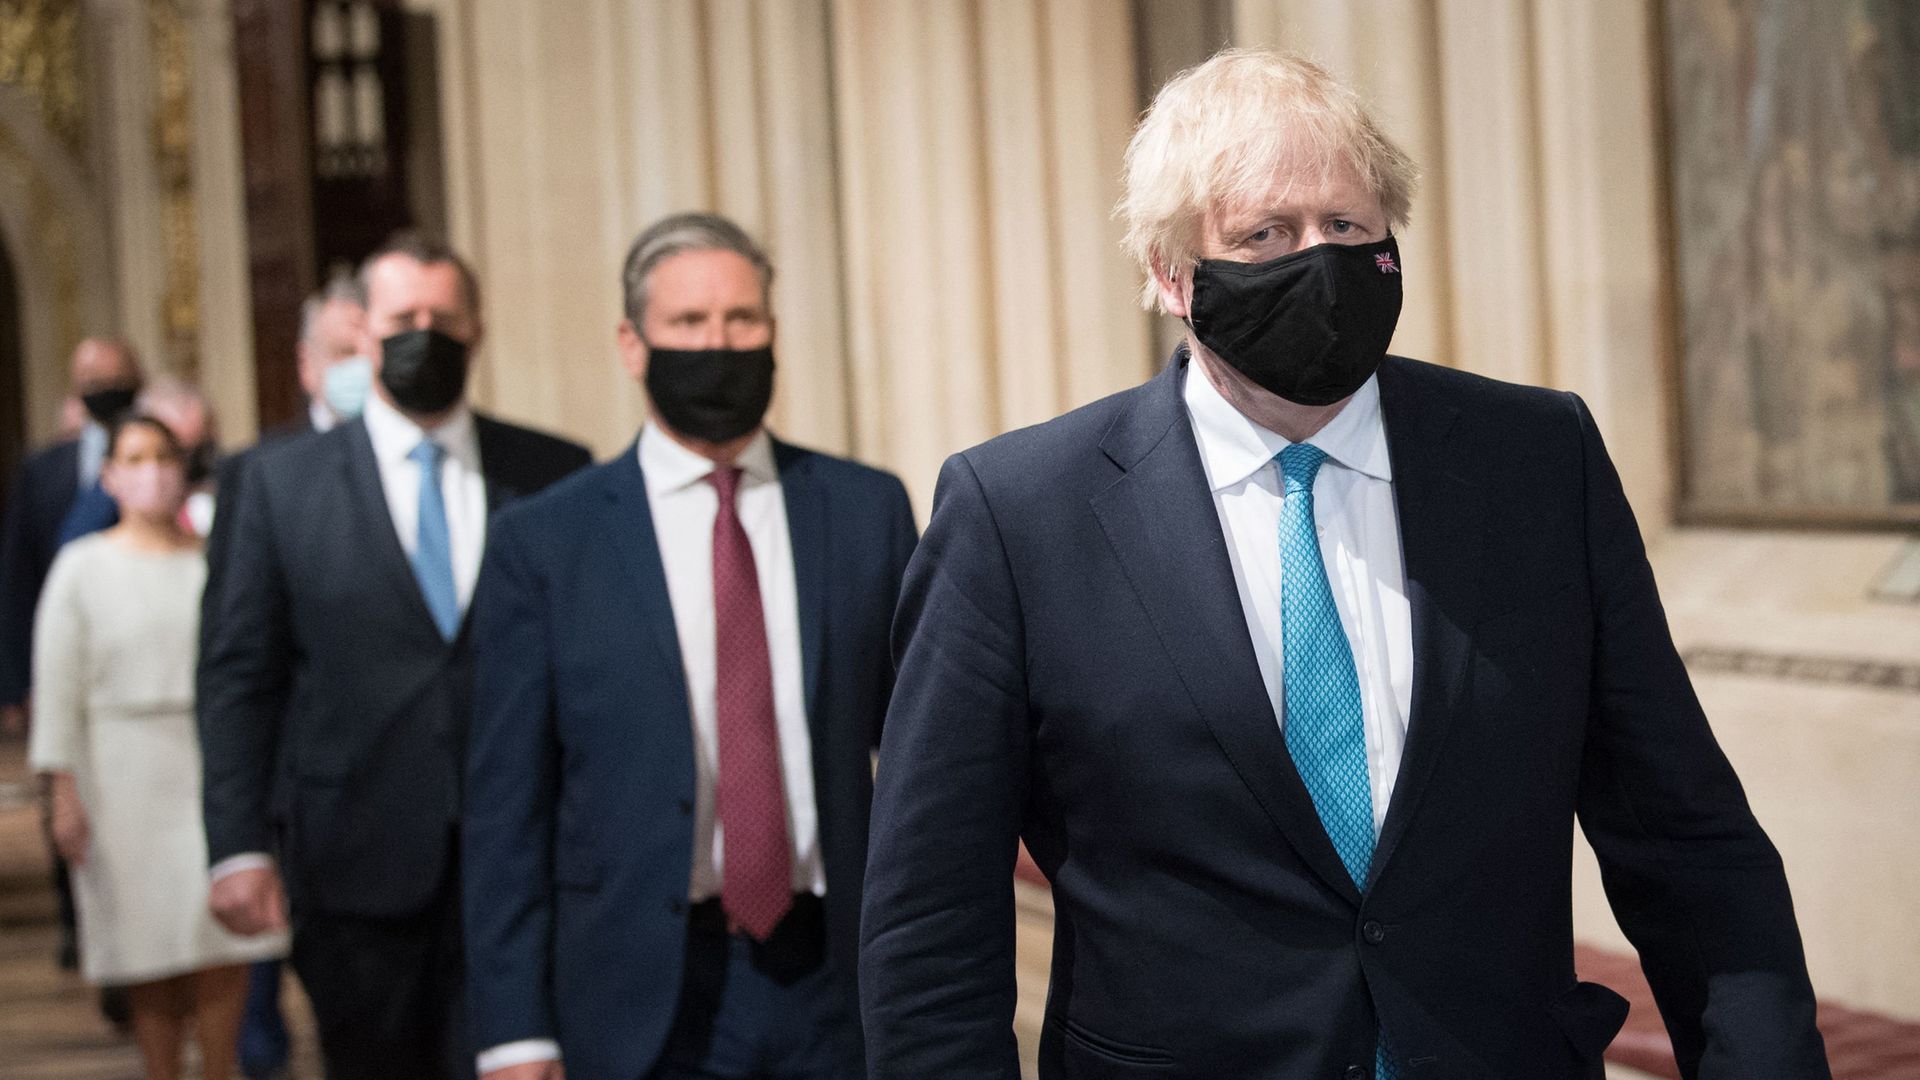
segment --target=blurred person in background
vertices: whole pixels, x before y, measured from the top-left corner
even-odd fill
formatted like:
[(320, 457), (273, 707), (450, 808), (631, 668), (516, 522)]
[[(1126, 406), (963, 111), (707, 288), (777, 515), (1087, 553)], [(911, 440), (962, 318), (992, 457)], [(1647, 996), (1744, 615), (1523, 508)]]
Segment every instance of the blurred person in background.
[[(0, 520), (0, 730), (18, 734), (29, 726), (33, 617), (45, 578), (59, 547), (59, 535), (68, 513), (81, 494), (96, 487), (106, 450), (108, 425), (131, 406), (144, 380), (141, 363), (129, 343), (107, 337), (90, 337), (77, 344), (71, 360), (69, 391), (62, 404), (63, 439), (24, 460), (9, 490), (4, 518)], [(70, 971), (79, 963), (74, 902), (64, 862), (55, 851), (51, 856), (61, 932), (56, 963)], [(124, 996), (113, 988), (101, 992), (101, 1013), (119, 1029), (128, 1021)]]
[[(305, 410), (291, 421), (262, 433), (257, 446), (223, 458), (218, 468), (216, 494), (222, 505), (237, 505), (248, 459), (256, 448), (283, 439), (323, 433), (360, 415), (371, 387), (371, 362), (360, 352), (365, 315), (358, 284), (351, 274), (340, 274), (302, 302), (296, 372), (308, 402)], [(241, 1070), (249, 1080), (264, 1080), (277, 1074), (288, 1062), (291, 1044), (280, 1003), (283, 964), (275, 960), (254, 966), (240, 1041)], [(208, 572), (203, 609), (218, 609), (216, 594), (223, 584), (227, 547), (234, 515), (215, 513), (207, 538)]]
[(53, 836), (72, 873), (82, 933), (81, 971), (90, 982), (127, 987), (134, 1033), (150, 1080), (171, 1080), (181, 1075), (183, 1046), (189, 1030), (199, 1046), (203, 1079), (222, 1080), (233, 1073), (249, 963), (286, 952), (285, 932), (238, 936), (220, 926), (207, 910), (206, 845), (199, 817), (201, 765), (193, 702), (200, 591), (205, 573), (199, 540), (182, 519), (189, 493), (187, 451), (169, 424), (137, 412), (119, 422), (111, 432), (100, 483), (118, 506), (119, 524), (74, 541), (61, 550), (50, 572), (36, 623), (34, 674), (36, 703), (30, 762), (48, 781)]
[(468, 265), (450, 248), (419, 234), (402, 234), (367, 259), (359, 274), (367, 312), (359, 351), (370, 358), (375, 381), (361, 417), (315, 436), (277, 440), (252, 451), (223, 516), (230, 518), (217, 588), (208, 591), (200, 681), (200, 717), (207, 772), (204, 808), (215, 914), (239, 933), (293, 924), (291, 959), (312, 1004), (331, 1080), (473, 1076), (464, 1012), (457, 839), (461, 803), (460, 770), (472, 702), (472, 651), (465, 618), (494, 508), (539, 489), (590, 462), (584, 447), (475, 413), (465, 401), (470, 362), (484, 335), (479, 285)]
[[(196, 385), (173, 376), (159, 375), (148, 381), (135, 400), (132, 410), (165, 423), (185, 450), (189, 496), (183, 510), (183, 523), (197, 536), (206, 537), (214, 516), (214, 481), (219, 455), (214, 415), (209, 401)], [(119, 521), (117, 503), (100, 483), (81, 490), (61, 525), (58, 541), (61, 547), (75, 539), (109, 528)]]
[(108, 426), (132, 405), (144, 381), (143, 367), (131, 346), (120, 340), (92, 336), (77, 344), (70, 365), (70, 399), (81, 403), (85, 417), (75, 436), (58, 442), (26, 458), (10, 488), (4, 521), (0, 521), (0, 716), (11, 731), (23, 729), (29, 701), (34, 616), (42, 584), (59, 548), (60, 530), (78, 495), (96, 484), (105, 455)]
[(297, 349), (297, 374), (308, 403), (307, 411), (293, 421), (263, 435), (263, 441), (278, 435), (305, 432), (321, 433), (360, 416), (372, 387), (372, 361), (363, 351), (365, 308), (358, 283), (351, 274), (340, 274), (307, 299), (301, 308), (301, 331)]
[[(235, 456), (214, 466), (217, 456), (217, 432), (211, 405), (197, 385), (163, 374), (150, 380), (135, 400), (134, 411), (163, 422), (186, 450), (189, 491), (181, 519), (182, 526), (198, 537), (209, 537), (217, 521), (217, 500), (225, 490)], [(256, 964), (252, 970), (240, 1041), (240, 1062), (243, 1074), (251, 1080), (274, 1076), (288, 1061), (291, 1043), (279, 1004), (281, 964), (278, 958)], [(118, 506), (98, 483), (80, 493), (61, 528), (61, 545), (114, 526), (120, 520)], [(211, 537), (207, 546), (207, 588), (212, 588), (215, 549)]]

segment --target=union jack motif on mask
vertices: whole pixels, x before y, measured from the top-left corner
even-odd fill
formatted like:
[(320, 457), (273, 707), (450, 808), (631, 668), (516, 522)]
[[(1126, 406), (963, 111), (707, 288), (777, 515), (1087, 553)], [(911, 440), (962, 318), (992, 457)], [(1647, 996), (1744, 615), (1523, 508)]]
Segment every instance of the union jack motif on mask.
[(1374, 256), (1376, 265), (1381, 274), (1396, 274), (1400, 272), (1392, 253), (1379, 253)]

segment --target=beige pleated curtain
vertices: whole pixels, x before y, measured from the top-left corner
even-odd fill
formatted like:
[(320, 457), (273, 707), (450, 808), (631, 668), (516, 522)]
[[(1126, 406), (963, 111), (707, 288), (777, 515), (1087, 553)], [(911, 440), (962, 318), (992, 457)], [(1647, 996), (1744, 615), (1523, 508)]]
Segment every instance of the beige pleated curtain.
[(1376, 102), (1391, 132), (1424, 168), (1423, 187), (1402, 240), (1408, 296), (1394, 350), (1512, 381), (1576, 390), (1593, 409), (1639, 515), (1655, 527), (1667, 520), (1672, 482), (1670, 347), (1653, 10), (1645, 0), (1240, 0), (1235, 6), (1235, 40), (1291, 48), (1318, 58)]
[(642, 398), (619, 368), (613, 347), (620, 259), (636, 231), (668, 211), (708, 207), (734, 216), (767, 240), (778, 265), (780, 387), (772, 422), (785, 437), (898, 470), (925, 514), (939, 463), (950, 452), (1139, 382), (1156, 369), (1166, 338), (1135, 305), (1135, 281), (1110, 218), (1125, 142), (1143, 98), (1141, 63), (1158, 75), (1210, 53), (1218, 33), (1315, 54), (1371, 97), (1427, 176), (1404, 240), (1409, 292), (1396, 350), (1506, 378), (1579, 389), (1594, 406), (1644, 518), (1664, 518), (1669, 478), (1664, 288), (1650, 11), (1643, 0), (1240, 0), (1236, 3), (1085, 0), (431, 0), (440, 20), (450, 208), (455, 238), (477, 256), (492, 296), (479, 397), (503, 412), (589, 439), (603, 454), (626, 445), (642, 417)]
[(779, 388), (772, 424), (785, 437), (899, 470), (924, 513), (940, 461), (954, 450), (1134, 383), (1151, 371), (1153, 349), (1108, 212), (1117, 195), (1118, 162), (1136, 110), (1131, 18), (1125, 0), (984, 0), (978, 3), (835, 0), (673, 2), (449, 0), (441, 4), (444, 80), (461, 105), (448, 109), (452, 228), (483, 267), (491, 299), (478, 396), (503, 412), (588, 438), (604, 454), (630, 440), (643, 410), (613, 351), (620, 261), (635, 232), (666, 212), (707, 207), (733, 216), (766, 240), (777, 262)]

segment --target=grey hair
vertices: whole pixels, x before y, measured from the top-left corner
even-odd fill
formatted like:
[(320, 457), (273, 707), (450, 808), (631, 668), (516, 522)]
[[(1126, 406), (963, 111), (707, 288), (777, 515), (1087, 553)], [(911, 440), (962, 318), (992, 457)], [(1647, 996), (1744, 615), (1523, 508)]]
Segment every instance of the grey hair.
[(134, 408), (138, 412), (146, 413), (172, 405), (187, 404), (197, 405), (211, 413), (211, 402), (203, 390), (195, 383), (175, 376), (163, 374), (148, 379), (138, 395)]
[(338, 272), (320, 289), (309, 295), (301, 305), (300, 316), (299, 340), (304, 343), (311, 343), (317, 321), (326, 307), (334, 302), (348, 302), (364, 309), (365, 298), (359, 283), (351, 272)]
[(647, 300), (649, 275), (658, 264), (672, 256), (686, 251), (705, 250), (729, 251), (744, 257), (753, 267), (761, 280), (763, 299), (769, 301), (775, 270), (764, 249), (739, 225), (719, 215), (701, 212), (684, 212), (666, 217), (645, 230), (636, 238), (625, 260), (622, 275), (624, 315), (637, 327), (643, 318)]

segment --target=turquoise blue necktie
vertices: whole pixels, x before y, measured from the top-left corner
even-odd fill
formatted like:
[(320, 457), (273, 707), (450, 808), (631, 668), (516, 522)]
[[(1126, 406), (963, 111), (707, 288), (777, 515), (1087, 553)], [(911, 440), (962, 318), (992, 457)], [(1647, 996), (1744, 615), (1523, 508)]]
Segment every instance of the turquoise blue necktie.
[[(1316, 529), (1312, 489), (1315, 476), (1328, 455), (1305, 443), (1289, 446), (1276, 456), (1284, 486), (1279, 532), (1281, 550), (1284, 731), (1286, 744), (1333, 846), (1354, 883), (1364, 891), (1375, 839), (1361, 695), (1354, 657), (1331, 592)], [(1395, 1080), (1397, 1075), (1382, 1045), (1376, 1060), (1376, 1080)]]
[(421, 467), (417, 539), (411, 562), (414, 573), (430, 613), (443, 638), (451, 642), (459, 629), (460, 613), (452, 565), (450, 533), (440, 479), (440, 466), (445, 456), (445, 449), (430, 439), (421, 442), (408, 456)]

